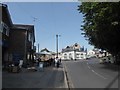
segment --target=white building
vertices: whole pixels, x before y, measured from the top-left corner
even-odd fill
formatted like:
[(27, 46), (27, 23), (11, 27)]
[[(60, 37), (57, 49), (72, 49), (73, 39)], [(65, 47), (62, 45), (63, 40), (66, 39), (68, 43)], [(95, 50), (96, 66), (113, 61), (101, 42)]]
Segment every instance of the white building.
[(87, 56), (88, 58), (96, 56), (96, 54), (94, 50), (90, 50), (87, 52)]
[(75, 43), (75, 44), (71, 46), (67, 46), (66, 48), (62, 50), (62, 54), (61, 59), (64, 60), (74, 60), (77, 59), (75, 60), (80, 59), (86, 59), (86, 52), (84, 50), (84, 46), (82, 49), (79, 44)]

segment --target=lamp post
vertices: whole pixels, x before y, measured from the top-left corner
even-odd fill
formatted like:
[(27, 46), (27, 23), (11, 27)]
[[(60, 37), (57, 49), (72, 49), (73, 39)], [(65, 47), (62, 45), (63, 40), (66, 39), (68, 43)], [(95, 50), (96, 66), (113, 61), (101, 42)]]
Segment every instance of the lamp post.
[(56, 46), (57, 58), (58, 56), (58, 37), (59, 37), (61, 36), (57, 34), (56, 37)]
[(38, 44), (38, 54), (39, 52), (39, 42)]

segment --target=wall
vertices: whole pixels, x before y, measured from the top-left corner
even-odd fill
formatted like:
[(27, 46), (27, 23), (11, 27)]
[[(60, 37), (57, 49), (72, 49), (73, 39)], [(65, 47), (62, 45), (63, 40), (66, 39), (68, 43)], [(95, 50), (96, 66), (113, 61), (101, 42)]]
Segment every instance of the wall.
[[(26, 40), (25, 35), (25, 30), (16, 29), (12, 29), (10, 33), (9, 43), (10, 43), (9, 53), (10, 55), (10, 59), (13, 59), (13, 57), (12, 56), (16, 55), (17, 57), (19, 54), (22, 60), (25, 54), (25, 38)], [(12, 57), (12, 58), (11, 58), (11, 57)]]
[(66, 52), (62, 53), (62, 58), (63, 60), (67, 59), (68, 60), (81, 59), (86, 59), (86, 53), (84, 52), (79, 52), (75, 51), (77, 52), (71, 51), (70, 52)]

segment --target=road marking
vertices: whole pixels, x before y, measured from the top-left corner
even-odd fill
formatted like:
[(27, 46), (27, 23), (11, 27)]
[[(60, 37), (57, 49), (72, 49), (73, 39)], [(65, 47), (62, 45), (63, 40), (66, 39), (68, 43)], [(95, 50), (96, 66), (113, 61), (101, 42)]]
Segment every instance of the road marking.
[(90, 69), (90, 66), (87, 67)]
[(100, 77), (104, 79), (108, 79), (103, 76), (99, 74), (93, 70), (91, 71)]
[[(100, 77), (104, 79), (108, 79), (103, 76), (99, 74), (93, 70), (91, 71)], [(87, 65), (89, 69), (91, 69), (88, 62), (87, 61)]]
[(66, 80), (67, 84), (67, 86), (69, 90), (71, 89), (69, 88), (74, 88), (74, 86), (71, 78), (68, 73), (69, 73), (67, 68), (66, 64), (64, 64), (64, 68), (66, 77), (67, 82)]

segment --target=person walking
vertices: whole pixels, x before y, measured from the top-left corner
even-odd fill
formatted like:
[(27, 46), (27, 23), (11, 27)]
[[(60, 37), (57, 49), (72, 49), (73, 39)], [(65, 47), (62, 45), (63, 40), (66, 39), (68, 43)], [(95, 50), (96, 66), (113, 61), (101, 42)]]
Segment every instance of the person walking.
[(44, 69), (43, 64), (44, 64), (41, 59), (40, 57), (38, 60), (38, 71), (43, 71), (43, 67)]
[(59, 68), (57, 67), (59, 67), (59, 61), (58, 57), (56, 57), (55, 62), (55, 67)]

